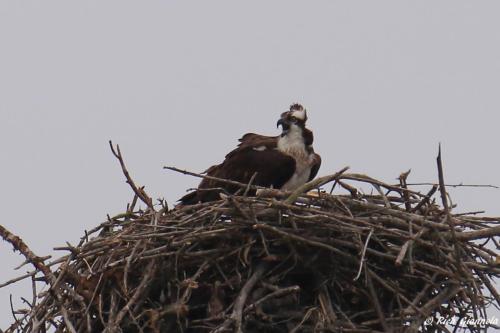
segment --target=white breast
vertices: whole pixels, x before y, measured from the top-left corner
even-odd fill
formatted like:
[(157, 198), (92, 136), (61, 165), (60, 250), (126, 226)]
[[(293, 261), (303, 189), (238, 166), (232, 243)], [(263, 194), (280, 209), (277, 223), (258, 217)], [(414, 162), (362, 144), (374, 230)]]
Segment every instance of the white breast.
[(310, 174), (311, 168), (309, 164), (303, 163), (303, 161), (297, 161), (296, 159), (296, 168), (295, 172), (291, 178), (280, 188), (283, 190), (294, 190), (307, 182), (309, 178)]
[(293, 157), (296, 162), (296, 169), (294, 175), (280, 188), (283, 190), (293, 190), (306, 183), (309, 178), (311, 169), (310, 158), (309, 154), (306, 149), (301, 129), (294, 125), (292, 125), (289, 132), (284, 136), (279, 138), (277, 146), (278, 150)]

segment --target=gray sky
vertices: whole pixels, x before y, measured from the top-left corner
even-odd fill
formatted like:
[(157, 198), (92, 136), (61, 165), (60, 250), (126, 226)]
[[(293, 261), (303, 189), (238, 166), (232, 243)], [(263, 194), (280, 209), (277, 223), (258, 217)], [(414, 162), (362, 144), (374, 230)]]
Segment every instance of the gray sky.
[[(500, 184), (500, 158), (497, 151), (500, 98), (500, 2), (496, 1), (254, 1), (245, 3), (233, 1), (5, 1), (0, 2), (0, 171), (2, 216), (0, 223), (23, 238), (38, 255), (53, 254), (52, 247), (77, 242), (83, 231), (105, 220), (105, 215), (122, 212), (132, 197), (117, 163), (109, 152), (108, 139), (120, 144), (131, 175), (154, 197), (165, 197), (171, 205), (187, 188), (195, 186), (199, 180), (162, 170), (163, 164), (200, 171), (223, 158), (245, 131), (274, 134), (277, 117), (293, 102), (302, 102), (308, 109), (309, 125), (315, 132), (315, 148), (324, 158), (320, 175), (334, 172), (348, 164), (353, 170), (390, 182), (406, 169), (413, 168), (409, 181), (436, 181), (435, 159), (438, 143), (442, 142), (446, 182)], [(462, 189), (451, 192), (459, 211), (486, 209), (489, 215), (500, 215), (498, 204), (500, 189)], [(1, 282), (21, 274), (32, 267), (12, 271), (24, 259), (0, 241)], [(29, 283), (21, 283), (11, 288), (0, 289), (0, 328), (11, 323), (8, 296), (30, 296)]]

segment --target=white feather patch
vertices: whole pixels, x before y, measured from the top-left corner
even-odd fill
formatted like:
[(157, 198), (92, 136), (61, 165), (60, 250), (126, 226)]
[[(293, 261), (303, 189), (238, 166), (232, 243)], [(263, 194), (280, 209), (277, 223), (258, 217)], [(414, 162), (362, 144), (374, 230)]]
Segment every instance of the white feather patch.
[(293, 116), (299, 119), (304, 120), (306, 116), (306, 112), (304, 108), (303, 110), (296, 110), (292, 112), (292, 116)]
[(253, 150), (258, 151), (263, 151), (267, 149), (267, 147), (265, 146), (260, 146), (256, 147), (253, 147)]
[(283, 190), (293, 190), (307, 182), (310, 174), (311, 168), (309, 160), (309, 155), (306, 148), (302, 134), (302, 130), (296, 125), (292, 125), (288, 133), (279, 139), (277, 147), (280, 151), (293, 157), (296, 163), (296, 168), (295, 172), (292, 176), (281, 188)]
[(301, 128), (294, 124), (290, 126), (290, 128), (286, 135), (279, 138), (277, 146), (278, 150), (279, 150), (296, 158), (300, 156), (300, 157), (304, 157), (308, 155), (306, 151), (306, 146), (305, 146)]

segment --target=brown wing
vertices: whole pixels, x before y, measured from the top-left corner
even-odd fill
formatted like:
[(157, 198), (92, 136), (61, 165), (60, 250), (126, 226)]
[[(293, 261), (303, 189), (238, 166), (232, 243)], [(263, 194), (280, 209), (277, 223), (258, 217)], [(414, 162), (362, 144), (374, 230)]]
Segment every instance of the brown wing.
[[(223, 163), (212, 167), (207, 170), (207, 175), (219, 178), (234, 180), (243, 183), (248, 183), (252, 177), (256, 172), (256, 174), (252, 184), (267, 187), (280, 188), (295, 173), (295, 160), (290, 156), (282, 153), (275, 149), (277, 138), (260, 136), (252, 133), (244, 135), (239, 146), (229, 153)], [(236, 192), (240, 187), (223, 183), (215, 180), (203, 179), (196, 191), (189, 193), (179, 200), (183, 204), (193, 204), (199, 202), (204, 202), (218, 200), (222, 191), (232, 194)], [(250, 195), (254, 194), (253, 190)]]
[(264, 147), (267, 149), (273, 149), (277, 147), (278, 136), (265, 136), (253, 133), (248, 133), (240, 137), (238, 147), (226, 155), (226, 159), (237, 153), (246, 149), (251, 148), (260, 148)]
[(246, 133), (246, 134), (242, 136), (239, 140), (240, 142), (239, 146), (248, 145), (250, 145), (255, 146), (264, 144), (268, 145), (272, 145), (276, 146), (276, 143), (279, 137), (280, 136), (267, 136), (261, 135), (254, 133)]
[(314, 139), (313, 132), (307, 128), (304, 128), (303, 132), (304, 142), (306, 146), (311, 147), (312, 150), (312, 146)]
[(321, 165), (321, 158), (319, 154), (313, 153), (312, 160), (313, 160), (310, 173), (309, 180), (307, 181), (309, 181), (313, 180), (316, 176), (318, 172)]

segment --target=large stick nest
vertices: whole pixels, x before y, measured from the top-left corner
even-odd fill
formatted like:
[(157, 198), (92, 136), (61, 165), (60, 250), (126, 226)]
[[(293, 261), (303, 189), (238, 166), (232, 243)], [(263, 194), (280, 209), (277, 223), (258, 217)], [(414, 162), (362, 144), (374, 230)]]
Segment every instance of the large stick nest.
[[(227, 196), (219, 201), (169, 209), (162, 205), (153, 206), (143, 189), (131, 184), (137, 195), (128, 210), (86, 233), (79, 245), (65, 247), (70, 253), (49, 263), (18, 248), (20, 240), (7, 239), (38, 268), (29, 275), (45, 282), (49, 286), (32, 299), (27, 309), (17, 312), (16, 321), (6, 332), (43, 332), (54, 329), (58, 332), (379, 332), (453, 331), (454, 324), (441, 324), (437, 318), (487, 318), (486, 308), (499, 304), (500, 299), (491, 279), (500, 274), (493, 249), (496, 245), (494, 237), (500, 233), (499, 219), (452, 213), (445, 195), (434, 197), (441, 182), (422, 194), (406, 187), (406, 175), (402, 174), (400, 184), (389, 185), (366, 176), (343, 172), (322, 178), (292, 194), (280, 193), (271, 197), (250, 197), (243, 195)], [(309, 189), (321, 186), (325, 189), (328, 182), (339, 194), (331, 194)], [(455, 324), (467, 327), (467, 331), (480, 332), (480, 326), (462, 321)], [(134, 209), (139, 198), (150, 207), (143, 210)], [(360, 188), (372, 187), (376, 194), (363, 194)]]

